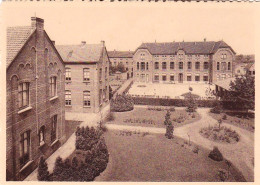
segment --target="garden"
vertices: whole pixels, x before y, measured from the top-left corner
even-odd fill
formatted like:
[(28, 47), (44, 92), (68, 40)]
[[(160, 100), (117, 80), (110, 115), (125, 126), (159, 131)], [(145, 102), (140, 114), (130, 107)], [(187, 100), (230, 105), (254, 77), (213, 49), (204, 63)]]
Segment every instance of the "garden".
[(131, 131), (124, 130), (118, 131), (112, 131), (110, 130), (104, 134), (109, 153), (110, 161), (107, 168), (102, 176), (98, 177), (96, 181), (138, 181), (142, 182), (146, 181), (161, 182), (159, 181), (170, 182), (212, 182), (225, 181), (230, 182), (239, 181), (245, 181), (242, 175), (230, 162), (225, 160), (218, 149), (214, 149), (211, 151), (204, 148), (200, 147), (193, 143), (174, 136), (174, 139), (168, 139), (162, 134), (152, 134), (147, 132)]
[(176, 109), (173, 107), (155, 106), (141, 107), (135, 106), (134, 110), (133, 110), (126, 112), (113, 112), (108, 115), (107, 120), (107, 124), (115, 124), (128, 125), (135, 126), (156, 127), (165, 128), (164, 121), (167, 110), (169, 110), (171, 114), (170, 119), (175, 127), (179, 127), (199, 120), (200, 119), (200, 115), (196, 112), (191, 112), (193, 113), (188, 112), (184, 109)]

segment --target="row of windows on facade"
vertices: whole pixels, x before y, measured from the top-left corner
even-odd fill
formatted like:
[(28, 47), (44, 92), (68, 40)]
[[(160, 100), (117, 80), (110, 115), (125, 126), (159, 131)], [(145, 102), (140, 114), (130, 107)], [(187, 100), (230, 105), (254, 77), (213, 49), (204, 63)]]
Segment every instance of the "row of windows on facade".
[[(137, 62), (137, 70), (149, 70), (149, 63), (147, 62)], [(221, 66), (222, 70), (231, 70), (231, 62), (225, 63), (227, 62), (221, 62)], [(203, 64), (203, 68), (204, 70), (208, 70), (209, 68), (209, 64), (208, 62), (204, 62)], [(167, 62), (162, 62), (161, 69), (167, 69)], [(196, 62), (195, 64), (195, 68), (196, 70), (200, 70), (200, 62)], [(154, 70), (159, 69), (159, 62), (154, 62)], [(182, 62), (177, 63), (179, 64), (178, 69), (183, 69), (184, 67), (184, 63)], [(187, 65), (187, 70), (192, 69), (192, 62), (188, 62)], [(174, 62), (170, 62), (170, 69), (175, 69), (175, 64)], [(220, 62), (217, 62), (217, 70), (220, 70)]]
[[(90, 69), (88, 68), (84, 68), (83, 71), (83, 81), (90, 81)], [(71, 70), (70, 68), (66, 68), (65, 71), (65, 80), (67, 81), (71, 81)], [(100, 68), (99, 71), (100, 75), (99, 73), (99, 78), (101, 81), (102, 77), (102, 68)], [(107, 76), (107, 66), (105, 69), (105, 79)]]
[[(154, 80), (155, 82), (160, 80), (160, 76), (159, 74), (155, 74), (154, 76)], [(164, 74), (162, 75), (161, 76), (161, 80), (163, 81), (167, 81), (167, 76), (168, 75)], [(169, 76), (169, 80), (171, 81), (175, 81), (175, 77), (173, 74)], [(187, 81), (192, 81), (192, 75), (187, 75)], [(195, 81), (200, 81), (200, 75), (195, 75)], [(208, 75), (204, 75), (203, 77), (203, 81), (208, 81), (209, 79), (208, 80)], [(145, 79), (145, 74), (141, 74), (140, 77), (141, 79)], [(137, 74), (137, 78), (139, 78), (139, 74)], [(183, 75), (182, 78), (183, 80)]]
[[(30, 88), (30, 83), (28, 82), (23, 82), (25, 83), (20, 83), (18, 87), (18, 96), (19, 108), (23, 108), (29, 106), (30, 100), (29, 96)], [(50, 80), (49, 85), (50, 83), (50, 96), (52, 97), (57, 96), (57, 78), (55, 77), (51, 77)]]
[[(164, 59), (168, 58), (166, 57), (168, 56), (172, 59), (175, 58), (176, 55), (158, 55), (154, 55), (154, 58), (159, 59), (160, 57)], [(193, 58), (191, 57), (193, 56), (197, 59), (198, 59), (202, 56), (201, 55), (187, 55), (188, 60), (189, 59)], [(179, 54), (177, 55), (179, 59), (183, 59), (185, 55), (183, 54)], [(225, 59), (227, 58), (227, 54), (221, 54), (221, 59)], [(209, 57), (209, 55), (203, 55), (204, 57), (204, 59), (208, 59)], [(146, 55), (143, 53), (140, 55), (141, 57), (142, 58)]]
[[(20, 135), (20, 159), (19, 157), (20, 166), (22, 167), (27, 163), (29, 162), (30, 158), (31, 137), (31, 130), (28, 130), (26, 131)], [(54, 143), (57, 139), (57, 115), (53, 115), (55, 116), (51, 117), (51, 128), (50, 137), (51, 143)], [(43, 146), (45, 143), (46, 134), (46, 130), (45, 126), (42, 126), (39, 130), (39, 136), (38, 134), (39, 140), (39, 146)]]

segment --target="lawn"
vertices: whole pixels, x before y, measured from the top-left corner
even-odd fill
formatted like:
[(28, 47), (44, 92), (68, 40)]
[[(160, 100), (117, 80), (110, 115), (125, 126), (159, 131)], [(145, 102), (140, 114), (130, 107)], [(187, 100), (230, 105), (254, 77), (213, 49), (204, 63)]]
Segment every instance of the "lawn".
[[(172, 140), (166, 139), (164, 135), (149, 134), (147, 135), (128, 132), (116, 131), (109, 131), (105, 133), (106, 143), (110, 154), (108, 167), (100, 177), (96, 178), (97, 181), (165, 181), (189, 182), (194, 181), (198, 182), (202, 181), (207, 182), (219, 181), (217, 174), (220, 169), (227, 170), (227, 166), (224, 161), (220, 162), (214, 161), (208, 157), (209, 151), (199, 147), (198, 153), (194, 153), (192, 150), (194, 146), (193, 142), (190, 147), (187, 142), (181, 139), (176, 137)], [(230, 171), (230, 178), (226, 181), (244, 181), (244, 179), (240, 172), (231, 166)]]
[(66, 140), (67, 142), (67, 140), (76, 130), (77, 126), (79, 126), (81, 122), (82, 121), (67, 120), (65, 122), (65, 126)]
[[(142, 107), (136, 107), (135, 105), (134, 110), (126, 112), (113, 112), (115, 119), (116, 120), (107, 122), (109, 124), (118, 124), (136, 126), (155, 127), (159, 127), (163, 128), (165, 127), (164, 122), (165, 118), (166, 110), (159, 111), (153, 110), (148, 110), (148, 108)], [(173, 112), (171, 112), (171, 120), (173, 123), (174, 127), (178, 127), (187, 124), (197, 121), (201, 118), (199, 114), (198, 113), (190, 114), (185, 111), (185, 109), (177, 109)]]
[(237, 115), (233, 113), (222, 113), (218, 114), (212, 113), (210, 111), (209, 115), (213, 117), (214, 119), (218, 120), (222, 118), (223, 118), (224, 115), (226, 115), (226, 118), (223, 122), (231, 124), (247, 130), (254, 132), (255, 128), (255, 121), (254, 117), (244, 117), (240, 115)]

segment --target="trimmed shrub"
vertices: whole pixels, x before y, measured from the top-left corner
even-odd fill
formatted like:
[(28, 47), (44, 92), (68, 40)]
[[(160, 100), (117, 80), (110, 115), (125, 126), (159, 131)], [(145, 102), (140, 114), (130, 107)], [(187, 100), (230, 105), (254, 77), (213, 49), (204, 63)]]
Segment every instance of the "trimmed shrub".
[(166, 138), (170, 139), (174, 138), (173, 137), (174, 126), (173, 126), (171, 121), (170, 119), (170, 115), (171, 115), (169, 110), (168, 110), (165, 116), (164, 126), (165, 124), (166, 126), (166, 135), (165, 133)]
[(218, 148), (219, 147), (214, 146), (213, 150), (209, 153), (208, 157), (212, 159), (213, 160), (218, 161), (222, 161), (223, 159), (223, 157), (221, 153)]
[(40, 181), (49, 181), (50, 179), (49, 175), (50, 175), (49, 173), (47, 164), (44, 157), (42, 155), (39, 162), (38, 171), (37, 179)]
[(131, 96), (123, 94), (124, 95), (117, 95), (116, 98), (111, 100), (111, 111), (114, 112), (122, 112), (129, 111), (134, 109), (134, 105), (133, 100), (131, 97)]

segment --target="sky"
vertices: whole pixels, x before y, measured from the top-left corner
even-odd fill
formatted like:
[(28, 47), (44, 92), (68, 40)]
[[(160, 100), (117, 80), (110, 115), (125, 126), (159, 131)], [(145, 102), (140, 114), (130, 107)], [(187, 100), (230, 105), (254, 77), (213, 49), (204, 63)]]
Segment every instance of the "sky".
[(248, 4), (222, 3), (160, 3), (137, 3), (131, 2), (125, 3), (89, 3), (73, 4), (68, 2), (68, 4), (63, 3), (47, 4), (29, 6), (22, 3), (17, 3), (13, 5), (4, 5), (2, 14), (4, 26), (19, 26), (30, 25), (30, 18), (36, 14), (36, 16), (44, 19), (44, 27), (51, 39), (55, 41), (57, 45), (64, 44), (78, 44), (82, 41), (86, 41), (86, 43), (91, 44), (100, 43), (101, 39), (105, 41), (107, 50), (134, 50), (143, 42), (202, 41), (205, 37), (207, 41), (216, 41), (223, 40), (233, 48), (237, 54), (254, 54), (255, 38), (255, 19), (254, 17), (255, 9)]

